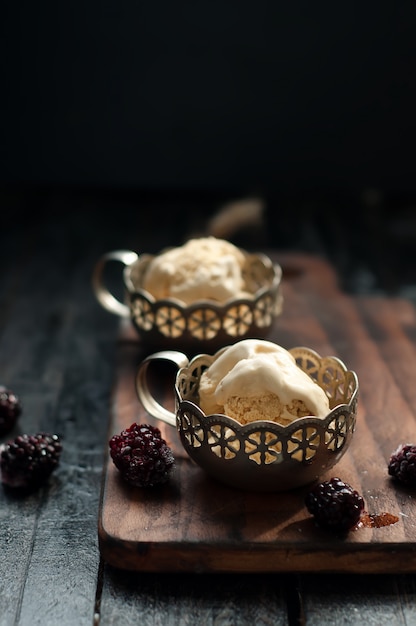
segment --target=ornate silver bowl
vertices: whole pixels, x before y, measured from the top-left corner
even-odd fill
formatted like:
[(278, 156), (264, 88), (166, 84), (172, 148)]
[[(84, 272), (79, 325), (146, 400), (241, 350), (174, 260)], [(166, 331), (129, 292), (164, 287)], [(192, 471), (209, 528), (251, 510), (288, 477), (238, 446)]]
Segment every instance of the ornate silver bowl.
[[(198, 300), (187, 306), (176, 298), (156, 299), (142, 287), (144, 273), (154, 255), (144, 254), (139, 256), (134, 252), (126, 250), (116, 250), (103, 255), (95, 265), (92, 278), (94, 292), (101, 305), (108, 311), (121, 317), (130, 318), (143, 342), (153, 347), (184, 350), (188, 347), (197, 352), (216, 350), (220, 347), (248, 337), (262, 338), (267, 336), (275, 320), (281, 314), (283, 302), (281, 291), (282, 268), (263, 254), (251, 254), (244, 252), (246, 260), (243, 274), (250, 296), (245, 298), (234, 298), (220, 304), (210, 300)], [(124, 265), (123, 278), (126, 300), (122, 302), (110, 292), (104, 281), (104, 271), (109, 261), (118, 261)]]
[[(322, 357), (314, 351), (305, 347), (297, 347), (290, 350), (299, 366), (324, 390), (329, 399), (330, 411), (325, 418), (309, 416), (298, 418), (286, 427), (270, 421), (259, 421), (244, 425), (229, 416), (219, 414), (207, 415), (198, 407), (198, 390), (201, 374), (225, 348), (213, 355), (201, 354), (189, 361), (183, 353), (174, 351), (164, 351), (148, 356), (138, 367), (136, 379), (136, 390), (140, 401), (150, 415), (176, 427), (181, 442), (189, 457), (210, 475), (221, 482), (240, 489), (259, 491), (283, 491), (309, 484), (317, 479), (339, 461), (348, 448), (355, 430), (359, 384), (356, 373), (348, 369), (338, 357)], [(175, 395), (176, 413), (170, 412), (152, 395), (148, 381), (148, 364), (158, 360), (172, 361), (179, 368), (176, 375)]]

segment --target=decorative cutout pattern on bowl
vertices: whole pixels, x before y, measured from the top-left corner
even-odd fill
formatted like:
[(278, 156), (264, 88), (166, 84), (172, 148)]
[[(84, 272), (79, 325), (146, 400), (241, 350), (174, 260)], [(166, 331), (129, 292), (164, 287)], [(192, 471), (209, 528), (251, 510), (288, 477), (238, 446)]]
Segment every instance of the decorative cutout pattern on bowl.
[(131, 318), (139, 333), (147, 339), (153, 342), (161, 341), (202, 342), (206, 344), (223, 345), (250, 336), (265, 337), (276, 317), (282, 313), (283, 299), (280, 287), (282, 275), (281, 268), (262, 255), (248, 254), (246, 266), (243, 275), (253, 297), (236, 298), (222, 304), (209, 301), (199, 301), (191, 305), (186, 305), (173, 298), (155, 300), (152, 295), (140, 287), (145, 270), (153, 256), (143, 255), (127, 269), (126, 282), (129, 288)]
[(215, 358), (208, 355), (199, 355), (178, 373), (175, 390), (177, 403), (177, 427), (184, 448), (193, 460), (218, 479), (233, 486), (259, 490), (281, 490), (299, 486), (313, 481), (338, 462), (348, 447), (355, 429), (358, 392), (358, 380), (355, 373), (348, 370), (342, 362), (335, 357), (321, 358), (315, 351), (305, 348), (295, 348), (290, 350), (299, 366), (323, 388), (329, 399), (330, 412), (324, 419), (312, 416), (299, 418), (285, 426), (269, 421), (254, 422), (244, 425), (225, 415), (205, 415), (198, 406), (198, 385), (202, 373)]

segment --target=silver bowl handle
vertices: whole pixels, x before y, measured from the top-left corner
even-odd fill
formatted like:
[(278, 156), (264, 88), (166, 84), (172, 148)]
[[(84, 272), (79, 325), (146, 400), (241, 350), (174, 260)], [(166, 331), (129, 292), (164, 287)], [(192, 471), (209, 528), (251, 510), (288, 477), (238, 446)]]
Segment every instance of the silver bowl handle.
[(136, 391), (139, 399), (148, 413), (155, 418), (160, 420), (172, 426), (176, 427), (176, 415), (161, 405), (153, 396), (149, 388), (147, 374), (149, 364), (157, 360), (164, 360), (173, 363), (180, 369), (187, 366), (189, 361), (185, 354), (180, 352), (167, 350), (155, 353), (146, 357), (140, 364), (137, 371), (136, 380)]
[(95, 265), (92, 276), (92, 284), (95, 295), (100, 304), (108, 311), (121, 317), (130, 317), (130, 310), (128, 306), (116, 298), (108, 289), (104, 282), (104, 270), (107, 264), (111, 261), (116, 261), (121, 263), (125, 266), (129, 266), (137, 260), (138, 256), (135, 252), (127, 250), (115, 250), (102, 255)]

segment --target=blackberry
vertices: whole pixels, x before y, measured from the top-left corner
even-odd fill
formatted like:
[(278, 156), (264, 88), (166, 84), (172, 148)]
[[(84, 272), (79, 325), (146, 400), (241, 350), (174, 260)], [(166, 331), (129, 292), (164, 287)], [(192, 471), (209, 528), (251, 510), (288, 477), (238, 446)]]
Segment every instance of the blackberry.
[(411, 444), (400, 444), (397, 448), (391, 455), (388, 464), (388, 474), (398, 481), (408, 486), (416, 486), (416, 445)]
[(162, 437), (159, 429), (150, 425), (133, 423), (130, 427), (110, 439), (109, 444), (111, 458), (125, 481), (131, 485), (139, 487), (152, 487), (166, 483), (173, 468), (175, 460), (171, 449)]
[(0, 436), (5, 434), (11, 431), (22, 411), (21, 403), (18, 397), (9, 389), (2, 385), (0, 385)]
[(58, 465), (62, 448), (61, 440), (58, 435), (41, 432), (33, 435), (23, 434), (1, 446), (0, 459), (1, 482), (7, 487), (23, 489), (35, 489), (45, 482)]
[(338, 477), (334, 477), (327, 481), (321, 482), (312, 489), (305, 497), (305, 504), (308, 510), (315, 518), (316, 523), (321, 527), (340, 532), (346, 532), (355, 526), (358, 522), (364, 509), (364, 501), (361, 495), (348, 484), (344, 482)]

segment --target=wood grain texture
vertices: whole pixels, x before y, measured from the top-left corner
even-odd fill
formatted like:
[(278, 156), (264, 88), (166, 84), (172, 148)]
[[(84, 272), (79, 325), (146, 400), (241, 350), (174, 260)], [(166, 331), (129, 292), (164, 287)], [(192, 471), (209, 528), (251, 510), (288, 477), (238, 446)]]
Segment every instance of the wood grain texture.
[[(119, 332), (118, 320), (101, 309), (91, 292), (91, 271), (99, 255), (111, 249), (126, 248), (153, 252), (181, 241), (183, 218), (160, 228), (167, 206), (173, 206), (170, 195), (157, 204), (149, 197), (137, 202), (134, 194), (75, 192), (55, 189), (0, 197), (3, 212), (0, 238), (0, 382), (12, 385), (24, 401), (25, 411), (14, 433), (45, 428), (59, 430), (64, 436), (64, 451), (60, 467), (45, 487), (28, 498), (17, 498), (0, 489), (0, 626), (118, 626), (138, 623), (142, 626), (201, 624), (227, 626), (326, 624), (414, 624), (416, 611), (415, 575), (411, 574), (372, 575), (281, 572), (237, 573), (151, 572), (122, 570), (102, 561), (98, 550), (97, 521), (103, 461), (107, 461), (109, 410), (114, 411), (116, 386), (124, 358), (119, 348), (127, 349), (126, 366), (141, 357), (134, 335)], [(286, 269), (285, 294), (292, 304), (290, 316), (284, 314), (275, 330), (276, 339), (288, 347), (304, 342), (322, 351), (350, 356), (361, 370), (373, 364), (377, 370), (364, 376), (391, 386), (394, 402), (389, 401), (389, 388), (375, 404), (386, 416), (396, 404), (408, 419), (414, 405), (415, 388), (406, 363), (413, 363), (416, 337), (413, 305), (384, 295), (346, 297), (339, 300), (341, 308), (355, 312), (354, 329), (340, 334), (338, 321), (330, 319), (337, 308), (330, 295), (339, 291), (331, 268), (313, 255), (328, 253), (318, 224), (305, 217), (300, 238), (297, 212), (294, 206), (296, 245), (311, 252), (308, 261), (323, 273), (313, 286), (318, 292), (316, 307), (324, 300), (326, 307), (315, 316), (312, 299), (301, 292), (302, 278), (291, 255), (278, 254)], [(354, 286), (362, 264), (369, 257), (357, 257), (353, 241), (333, 237), (347, 264), (331, 259), (344, 283)], [(366, 463), (359, 465), (360, 447), (356, 439), (344, 472), (352, 479), (369, 470)], [(146, 417), (134, 396), (124, 409), (126, 413)], [(280, 216), (278, 233), (272, 233), (273, 246), (286, 242)], [(195, 196), (184, 209), (193, 215), (202, 204)], [(382, 508), (382, 489), (371, 492), (376, 506)], [(371, 349), (369, 359), (355, 341), (356, 336)], [(402, 492), (409, 513), (413, 513), (410, 494)], [(380, 449), (383, 453), (389, 449), (394, 428)], [(409, 277), (413, 265), (405, 257), (402, 266)], [(403, 555), (403, 564), (414, 558), (412, 552)], [(115, 287), (119, 282), (118, 273), (110, 279)], [(143, 216), (152, 216), (150, 225), (145, 226)], [(343, 212), (332, 211), (336, 223)], [(379, 463), (377, 449), (370, 463)], [(177, 202), (179, 215), (183, 215), (183, 203)], [(353, 222), (350, 235), (356, 234), (357, 224)], [(368, 402), (359, 409), (366, 415)], [(173, 227), (179, 224), (181, 231), (178, 236)], [(244, 510), (235, 513), (244, 518)]]
[(63, 451), (59, 468), (40, 490), (24, 498), (0, 489), (0, 626), (21, 625), (79, 626), (92, 623), (100, 559), (96, 530), (100, 484), (114, 361), (114, 335), (118, 323), (110, 317), (102, 316), (91, 293), (90, 269), (100, 250), (98, 245), (88, 241), (90, 235), (71, 220), (65, 221), (65, 236), (61, 236), (61, 217), (59, 213), (52, 219), (19, 231), (20, 237), (3, 238), (0, 255), (0, 381), (13, 388), (22, 400), (23, 411), (14, 430), (0, 439), (1, 443), (22, 432), (53, 431), (62, 435)]
[[(416, 535), (412, 494), (394, 484), (387, 474), (387, 458), (401, 441), (416, 438), (415, 414), (410, 400), (413, 396), (411, 381), (416, 376), (416, 357), (411, 335), (415, 332), (416, 318), (414, 310), (408, 303), (376, 297), (352, 297), (340, 291), (330, 266), (322, 259), (300, 254), (283, 253), (274, 258), (282, 264), (284, 272), (283, 292), (285, 299), (284, 311), (269, 338), (286, 347), (305, 345), (325, 354), (338, 356), (359, 375), (360, 393), (356, 433), (349, 449), (338, 465), (322, 478), (338, 475), (363, 493), (368, 513), (377, 514), (386, 511), (399, 516), (399, 522), (383, 528), (359, 528), (343, 540), (317, 529), (303, 504), (306, 488), (275, 494), (259, 494), (231, 489), (213, 480), (191, 462), (181, 448), (175, 429), (164, 424), (158, 424), (176, 454), (177, 467), (170, 483), (154, 493), (126, 486), (108, 456), (103, 479), (98, 531), (101, 554), (106, 561), (117, 568), (152, 572), (331, 572), (376, 573), (411, 572), (416, 571)], [(139, 341), (128, 325), (120, 333), (117, 370), (109, 429), (109, 437), (135, 421), (151, 421), (136, 397), (134, 385), (135, 372), (142, 355)], [(164, 380), (163, 398), (173, 408), (173, 394)]]
[(228, 574), (198, 574), (182, 573), (174, 575), (167, 573), (147, 573), (132, 571), (123, 571), (107, 567), (101, 606), (101, 617), (100, 626), (110, 626), (117, 623), (127, 626), (162, 624), (185, 626), (216, 624), (223, 626), (233, 625), (244, 626), (262, 625), (283, 626), (297, 622), (288, 622), (287, 594), (290, 598), (296, 588), (296, 583), (291, 576), (283, 578), (277, 574), (237, 575), (231, 578)]

